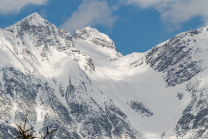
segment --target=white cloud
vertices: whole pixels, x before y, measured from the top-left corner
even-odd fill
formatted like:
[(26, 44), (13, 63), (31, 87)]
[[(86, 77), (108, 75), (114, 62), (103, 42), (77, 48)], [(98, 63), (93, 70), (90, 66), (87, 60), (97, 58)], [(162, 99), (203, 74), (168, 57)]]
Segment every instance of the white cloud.
[(204, 22), (204, 26), (207, 26), (208, 24), (208, 10), (207, 6), (208, 4), (208, 0), (120, 0), (120, 4), (127, 5), (135, 5), (139, 7), (140, 9), (144, 9), (153, 8), (157, 10), (161, 13), (161, 18), (166, 25), (170, 25), (178, 28), (175, 29), (179, 29), (181, 24), (188, 21), (193, 18), (198, 16), (202, 17)]
[(146, 8), (158, 6), (159, 4), (163, 4), (168, 3), (173, 0), (121, 0), (119, 1), (125, 4), (135, 4), (139, 6), (141, 8)]
[(190, 19), (194, 17), (200, 16), (202, 17), (204, 21), (204, 25), (207, 25), (208, 10), (207, 5), (208, 5), (208, 1), (206, 0), (191, 0), (187, 1), (183, 0), (184, 1), (178, 1), (175, 3), (171, 5), (169, 9), (164, 11), (161, 13), (161, 17), (165, 23), (166, 22), (175, 24), (179, 23), (183, 23), (190, 20)]
[(40, 5), (47, 4), (45, 3), (49, 0), (0, 0), (0, 13), (6, 14), (13, 13), (19, 13), (22, 8), (28, 5)]
[(110, 27), (112, 27), (114, 22), (116, 21), (116, 17), (113, 16), (111, 8), (109, 7), (107, 1), (93, 0), (83, 0), (83, 1), (80, 6), (79, 6), (77, 11), (73, 12), (71, 16), (64, 24), (59, 27), (62, 28), (66, 28), (70, 33), (74, 33), (75, 30), (78, 30), (83, 28), (89, 25), (94, 25), (99, 24), (104, 25)]
[(40, 12), (40, 16), (44, 18), (47, 17), (47, 13), (45, 12), (48, 12), (44, 9), (41, 9)]

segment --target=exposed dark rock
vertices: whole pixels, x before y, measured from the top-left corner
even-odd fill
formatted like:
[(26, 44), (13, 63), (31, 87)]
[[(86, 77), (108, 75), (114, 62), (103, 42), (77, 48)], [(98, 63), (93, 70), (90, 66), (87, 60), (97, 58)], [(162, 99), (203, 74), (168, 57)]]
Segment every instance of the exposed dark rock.
[(59, 93), (60, 93), (63, 98), (64, 96), (64, 92), (62, 83), (60, 83), (59, 86)]
[(144, 115), (148, 117), (155, 115), (153, 114), (155, 113), (151, 112), (152, 111), (148, 109), (143, 103), (132, 100), (131, 99), (130, 103), (127, 103), (133, 110), (140, 114)]
[(182, 100), (184, 96), (184, 94), (182, 93), (177, 93), (178, 100)]

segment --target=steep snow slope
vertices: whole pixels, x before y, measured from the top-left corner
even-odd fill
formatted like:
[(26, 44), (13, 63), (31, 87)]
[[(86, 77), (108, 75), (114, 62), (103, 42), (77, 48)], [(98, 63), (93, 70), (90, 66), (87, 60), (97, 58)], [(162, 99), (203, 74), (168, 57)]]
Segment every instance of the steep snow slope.
[[(107, 54), (107, 50), (99, 46), (89, 42), (82, 38), (74, 40), (76, 48), (80, 49), (84, 53), (89, 55), (94, 61), (96, 71), (92, 74), (88, 74), (88, 75), (102, 92), (113, 100), (119, 107), (129, 118), (131, 124), (142, 133), (147, 139), (152, 138), (156, 139), (163, 138), (178, 138), (205, 137), (207, 130), (202, 127), (206, 127), (206, 117), (207, 113), (204, 114), (207, 108), (205, 98), (203, 98), (203, 101), (197, 97), (198, 95), (193, 95), (194, 89), (198, 85), (206, 82), (206, 72), (205, 70), (207, 66), (207, 28), (203, 28), (203, 29), (182, 33), (167, 41), (158, 45), (152, 49), (145, 53), (133, 53), (124, 57), (112, 60), (108, 60), (111, 56)], [(197, 107), (197, 111), (194, 107), (194, 104), (197, 104), (197, 100), (203, 107), (202, 111)], [(207, 84), (202, 87), (197, 87), (199, 90), (203, 90)], [(196, 111), (194, 115), (189, 115), (190, 111)], [(186, 125), (186, 123), (190, 124), (195, 121), (195, 126), (190, 125)], [(200, 124), (202, 129), (197, 129), (196, 125)], [(189, 120), (184, 122), (187, 115)], [(206, 91), (204, 91), (202, 95), (206, 95)], [(202, 119), (203, 123), (199, 124)]]

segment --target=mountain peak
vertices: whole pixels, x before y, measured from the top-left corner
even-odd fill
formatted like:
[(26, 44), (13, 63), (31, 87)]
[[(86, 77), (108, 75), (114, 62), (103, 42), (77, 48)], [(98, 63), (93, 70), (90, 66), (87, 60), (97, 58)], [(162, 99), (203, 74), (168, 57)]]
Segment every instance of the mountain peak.
[(94, 28), (90, 28), (92, 27), (88, 26), (86, 27), (81, 30), (77, 30), (73, 36), (74, 39), (79, 40), (86, 40), (91, 42), (97, 45), (108, 48), (115, 49), (117, 51), (116, 47), (114, 43), (109, 37), (109, 36), (105, 34), (100, 32), (96, 29)]
[(25, 25), (34, 26), (47, 26), (45, 25), (49, 23), (49, 22), (43, 18), (36, 12), (35, 12), (21, 20), (15, 24), (6, 28), (6, 30), (11, 30), (11, 28), (13, 28), (15, 26), (27, 26)]
[[(34, 12), (36, 13), (33, 13), (30, 15), (26, 17), (27, 18), (43, 18), (37, 13), (39, 12)], [(25, 18), (24, 18), (24, 19), (25, 19)]]
[(90, 25), (86, 27), (81, 30), (85, 30), (89, 32), (98, 33), (99, 34), (100, 33), (107, 36), (108, 37), (106, 34), (99, 32), (96, 28), (92, 28)]

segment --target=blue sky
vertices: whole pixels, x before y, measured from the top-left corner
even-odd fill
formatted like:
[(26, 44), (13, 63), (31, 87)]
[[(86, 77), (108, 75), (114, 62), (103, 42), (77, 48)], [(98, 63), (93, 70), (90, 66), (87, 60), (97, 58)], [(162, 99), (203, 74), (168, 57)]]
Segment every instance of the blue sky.
[(203, 27), (208, 26), (208, 7), (207, 9), (208, 1), (206, 0), (17, 0), (0, 0), (0, 28), (4, 28), (17, 22), (27, 16), (37, 11), (43, 18), (47, 19), (50, 23), (54, 24), (59, 28), (65, 28), (73, 35), (74, 31), (81, 29), (89, 25), (92, 27), (96, 28), (101, 32), (106, 34), (114, 41), (119, 52), (120, 52), (124, 55), (134, 52), (144, 52), (150, 49), (156, 45), (169, 39), (179, 33)]

